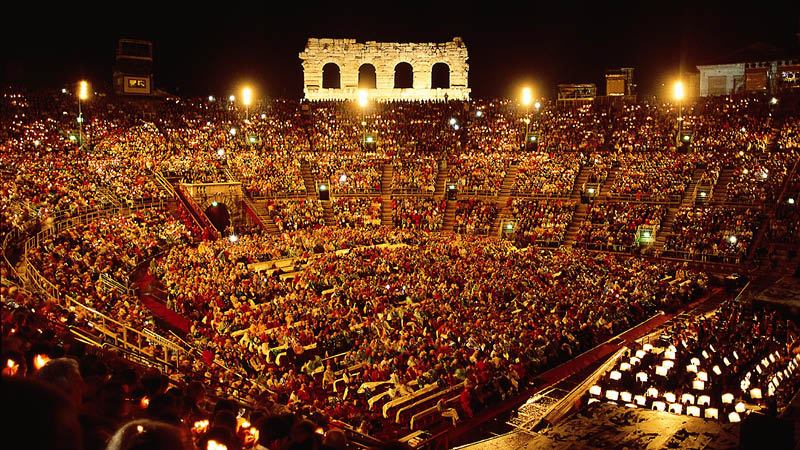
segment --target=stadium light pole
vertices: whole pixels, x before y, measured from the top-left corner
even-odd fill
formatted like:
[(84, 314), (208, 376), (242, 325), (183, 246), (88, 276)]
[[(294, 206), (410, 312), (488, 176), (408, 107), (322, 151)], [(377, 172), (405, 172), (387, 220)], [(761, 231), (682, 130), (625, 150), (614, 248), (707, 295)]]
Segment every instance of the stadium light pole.
[(362, 151), (365, 147), (366, 133), (366, 129), (365, 112), (368, 101), (368, 95), (367, 90), (361, 88), (358, 92), (358, 103), (360, 107), (362, 114), (362, 119), (361, 123), (362, 127)]
[(252, 98), (252, 91), (249, 87), (245, 87), (242, 92), (243, 102), (246, 108), (246, 120), (249, 121), (249, 106), (251, 102)]
[(681, 139), (683, 119), (682, 114), (682, 101), (684, 97), (684, 90), (683, 85), (681, 81), (677, 81), (674, 86), (674, 98), (678, 101), (679, 109), (679, 114), (678, 119), (679, 125), (678, 136), (678, 140)]
[(81, 101), (88, 99), (88, 81), (83, 80), (78, 83), (78, 116), (77, 121), (79, 125), (79, 148), (83, 148), (82, 133), (82, 126), (83, 120), (81, 108)]
[(523, 149), (527, 148), (527, 142), (529, 130), (529, 126), (530, 120), (528, 116), (530, 106), (532, 102), (532, 92), (529, 87), (525, 87), (522, 91), (522, 96), (521, 101), (525, 108), (525, 118), (524, 120), (526, 124), (525, 132)]

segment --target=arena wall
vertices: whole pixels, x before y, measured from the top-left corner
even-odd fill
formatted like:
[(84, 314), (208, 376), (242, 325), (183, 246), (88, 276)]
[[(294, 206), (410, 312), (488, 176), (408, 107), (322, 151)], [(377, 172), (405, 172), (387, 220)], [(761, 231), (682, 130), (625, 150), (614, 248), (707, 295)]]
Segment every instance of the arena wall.
[[(356, 100), (358, 95), (359, 68), (368, 63), (375, 67), (376, 88), (367, 89), (369, 99), (378, 101), (395, 100), (424, 100), (469, 99), (467, 49), (462, 39), (456, 36), (452, 41), (444, 43), (398, 43), (369, 41), (360, 44), (354, 39), (329, 39), (310, 38), (304, 51), (299, 54), (304, 72), (304, 93), (307, 100)], [(395, 67), (401, 63), (409, 63), (413, 69), (413, 88), (395, 88)], [(449, 68), (449, 88), (431, 88), (433, 65), (444, 62)], [(329, 63), (335, 63), (339, 67), (340, 83), (338, 88), (323, 88), (323, 67)]]

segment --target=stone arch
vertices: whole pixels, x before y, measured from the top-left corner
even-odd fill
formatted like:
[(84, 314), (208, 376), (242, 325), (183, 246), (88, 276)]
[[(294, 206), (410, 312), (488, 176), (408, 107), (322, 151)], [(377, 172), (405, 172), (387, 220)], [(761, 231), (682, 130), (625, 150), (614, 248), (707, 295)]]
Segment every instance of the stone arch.
[(437, 62), (432, 66), (431, 71), (431, 88), (434, 89), (440, 88), (445, 89), (450, 89), (450, 68), (448, 64), (444, 62)]
[(414, 88), (414, 68), (409, 62), (398, 62), (394, 68), (394, 82), (393, 87), (402, 89), (407, 88)]
[(339, 89), (341, 88), (341, 71), (339, 65), (333, 62), (329, 62), (322, 67), (322, 88)]
[(369, 63), (364, 63), (359, 67), (358, 72), (358, 85), (359, 89), (375, 89), (377, 86), (377, 81), (376, 70), (375, 66)]

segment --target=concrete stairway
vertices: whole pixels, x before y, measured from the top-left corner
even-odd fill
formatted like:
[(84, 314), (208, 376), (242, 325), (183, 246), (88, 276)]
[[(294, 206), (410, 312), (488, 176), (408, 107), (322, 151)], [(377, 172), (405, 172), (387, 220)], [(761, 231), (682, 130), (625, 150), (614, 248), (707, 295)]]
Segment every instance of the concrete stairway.
[(455, 220), (455, 216), (456, 208), (457, 201), (452, 200), (448, 200), (446, 208), (444, 215), (442, 231), (448, 232), (452, 232)]
[(449, 172), (449, 170), (446, 165), (446, 160), (443, 159), (439, 164), (439, 169), (438, 169), (435, 187), (435, 197), (441, 197), (446, 195), (446, 186), (445, 186)]
[(564, 234), (563, 245), (575, 245), (575, 238), (580, 227), (586, 218), (588, 209), (588, 205), (583, 203), (579, 203), (573, 215), (572, 219)]
[(381, 211), (381, 225), (387, 227), (393, 228), (391, 195), (381, 195), (382, 202)]
[(512, 164), (509, 168), (503, 180), (501, 187), (500, 196), (505, 197), (509, 196), (513, 187), (515, 183), (518, 170), (518, 164)]
[[(668, 209), (668, 210), (665, 218), (660, 229), (657, 234), (656, 241), (654, 245), (656, 249), (663, 250), (667, 238), (673, 234), (673, 230), (675, 218), (679, 209), (678, 207), (672, 207)], [(690, 207), (691, 205), (685, 205)]]
[(387, 161), (383, 165), (382, 171), (381, 186), (381, 195), (390, 195), (392, 191), (392, 187), (393, 167), (391, 162)]
[(592, 169), (590, 166), (582, 165), (574, 184), (570, 197), (570, 199), (579, 202), (581, 194), (581, 187), (587, 182)]
[(321, 201), (323, 209), (323, 217), (325, 225), (331, 226), (337, 224), (334, 215), (332, 208), (332, 201), (328, 200), (329, 201)]
[(503, 220), (510, 216), (508, 204), (510, 197), (508, 196), (502, 196), (497, 199), (496, 205), (498, 211), (489, 231), (489, 236), (494, 237), (500, 237), (500, 227)]
[(683, 196), (681, 206), (693, 206), (695, 202), (695, 191), (700, 181), (701, 175), (702, 177), (703, 170), (699, 169), (695, 169), (692, 179)]
[(279, 231), (275, 223), (269, 215), (266, 209), (266, 205), (262, 202), (254, 202), (246, 197), (242, 197), (244, 202), (255, 214), (259, 220), (261, 225), (265, 232), (273, 234), (277, 234)]
[(313, 176), (311, 172), (310, 166), (307, 160), (303, 159), (301, 162), (301, 172), (303, 177), (304, 183), (307, 193), (307, 195), (312, 197), (316, 196), (316, 188)]
[(731, 181), (733, 174), (733, 168), (724, 168), (721, 172), (718, 180), (714, 189), (714, 194), (712, 198), (711, 203), (717, 205), (724, 204), (727, 199), (727, 184)]

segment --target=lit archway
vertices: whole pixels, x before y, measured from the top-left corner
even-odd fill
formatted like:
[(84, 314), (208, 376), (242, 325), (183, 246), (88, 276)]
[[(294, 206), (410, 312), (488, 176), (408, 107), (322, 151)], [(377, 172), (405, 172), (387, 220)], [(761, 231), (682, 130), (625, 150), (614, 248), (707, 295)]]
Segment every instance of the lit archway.
[(376, 89), (376, 71), (375, 67), (371, 64), (367, 64), (363, 64), (359, 67), (358, 76), (358, 85), (359, 89)]
[(449, 66), (445, 63), (440, 62), (435, 64), (434, 64), (431, 70), (431, 88), (434, 89), (440, 88), (445, 89), (450, 89), (450, 70)]
[(395, 66), (394, 73), (394, 88), (413, 88), (413, 68), (410, 63), (405, 62), (401, 62)]
[(332, 62), (324, 65), (322, 71), (322, 87), (328, 89), (341, 89), (341, 84), (340, 69), (338, 65)]

